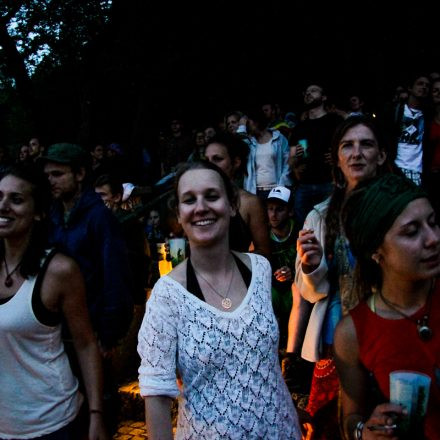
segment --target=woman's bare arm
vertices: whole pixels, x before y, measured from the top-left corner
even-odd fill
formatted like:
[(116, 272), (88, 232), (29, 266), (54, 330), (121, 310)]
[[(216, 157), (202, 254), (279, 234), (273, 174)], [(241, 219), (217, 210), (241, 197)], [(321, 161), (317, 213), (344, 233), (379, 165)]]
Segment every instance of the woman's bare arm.
[(171, 416), (171, 409), (172, 399), (167, 396), (151, 396), (149, 397), (145, 397), (145, 405), (146, 423), (148, 434), (148, 438), (152, 440), (172, 440), (173, 438)]
[(89, 440), (101, 440), (108, 439), (103, 420), (103, 385), (101, 359), (97, 342), (89, 318), (85, 297), (85, 288), (83, 278), (78, 266), (73, 260), (58, 253), (50, 263), (41, 288), (41, 297), (44, 305), (51, 310), (61, 312), (65, 318), (73, 340), (86, 390), (89, 408), (91, 410), (96, 410), (90, 413)]
[(266, 211), (262, 202), (257, 196), (243, 191), (244, 192), (240, 192), (240, 214), (248, 226), (251, 233), (254, 248), (254, 252), (269, 258), (271, 253), (270, 248), (269, 229)]
[(397, 440), (392, 429), (386, 429), (382, 431), (370, 431), (367, 426), (376, 425), (389, 426), (394, 422), (389, 413), (401, 414), (403, 410), (400, 406), (387, 403), (376, 406), (370, 415), (367, 405), (368, 385), (366, 372), (361, 363), (359, 357), (359, 348), (354, 324), (350, 316), (346, 316), (338, 325), (335, 332), (334, 343), (334, 357), (341, 385), (342, 408), (343, 426), (345, 435), (347, 439), (355, 439), (354, 432), (358, 422), (366, 422), (362, 432), (362, 440), (393, 439)]

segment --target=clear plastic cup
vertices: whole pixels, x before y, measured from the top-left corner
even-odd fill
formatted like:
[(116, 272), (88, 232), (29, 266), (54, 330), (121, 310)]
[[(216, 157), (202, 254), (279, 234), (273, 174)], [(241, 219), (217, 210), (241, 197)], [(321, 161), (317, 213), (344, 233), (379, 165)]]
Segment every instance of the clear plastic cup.
[(399, 370), (390, 373), (390, 403), (399, 404), (406, 408), (408, 415), (402, 418), (399, 424), (399, 432), (405, 435), (423, 432), (423, 421), (426, 414), (430, 390), (431, 379), (428, 375), (414, 371)]

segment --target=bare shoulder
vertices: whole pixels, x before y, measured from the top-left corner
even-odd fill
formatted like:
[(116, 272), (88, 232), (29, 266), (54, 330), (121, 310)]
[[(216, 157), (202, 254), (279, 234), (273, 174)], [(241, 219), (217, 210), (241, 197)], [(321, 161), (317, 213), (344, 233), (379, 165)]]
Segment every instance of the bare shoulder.
[(352, 319), (350, 315), (348, 315), (341, 319), (336, 328), (335, 333), (335, 337), (341, 338), (345, 340), (349, 340), (353, 338), (356, 339), (356, 332), (354, 324)]
[(240, 189), (239, 193), (240, 197), (240, 204), (245, 206), (247, 207), (251, 207), (251, 206), (256, 203), (260, 205), (261, 201), (256, 195), (249, 192), (243, 189)]
[(80, 274), (79, 266), (77, 264), (73, 259), (63, 254), (57, 252), (53, 257), (48, 266), (47, 271), (47, 276), (53, 280), (69, 282), (72, 276)]
[(246, 254), (240, 252), (232, 251), (234, 255), (238, 257), (246, 266), (248, 269), (252, 270), (252, 262), (250, 256)]
[(168, 276), (186, 288), (186, 279), (187, 259), (184, 260), (184, 261), (179, 264), (169, 273), (168, 272)]
[(335, 330), (334, 343), (335, 353), (337, 357), (346, 358), (352, 358), (357, 356), (358, 350), (358, 344), (355, 326), (353, 321), (350, 315), (347, 315), (339, 322)]
[(240, 192), (240, 213), (246, 213), (249, 217), (256, 213), (264, 212), (264, 207), (263, 203), (259, 197), (251, 193), (241, 189)]
[(55, 311), (59, 311), (61, 305), (66, 299), (70, 299), (70, 301), (77, 302), (79, 295), (84, 294), (84, 281), (78, 265), (73, 259), (60, 253), (56, 253), (53, 257), (50, 262), (45, 273), (41, 288), (41, 298), (44, 305), (50, 310)]

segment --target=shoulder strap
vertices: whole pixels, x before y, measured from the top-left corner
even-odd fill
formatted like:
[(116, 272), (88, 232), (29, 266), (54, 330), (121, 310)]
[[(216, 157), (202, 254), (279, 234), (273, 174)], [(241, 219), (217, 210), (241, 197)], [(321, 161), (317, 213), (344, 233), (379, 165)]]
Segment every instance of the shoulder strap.
[(58, 251), (53, 247), (48, 253), (45, 258), (37, 275), (34, 287), (32, 294), (32, 307), (35, 315), (40, 322), (44, 324), (49, 326), (53, 326), (57, 325), (60, 321), (60, 314), (49, 310), (45, 307), (41, 300), (41, 286), (47, 269), (50, 262), (54, 256)]

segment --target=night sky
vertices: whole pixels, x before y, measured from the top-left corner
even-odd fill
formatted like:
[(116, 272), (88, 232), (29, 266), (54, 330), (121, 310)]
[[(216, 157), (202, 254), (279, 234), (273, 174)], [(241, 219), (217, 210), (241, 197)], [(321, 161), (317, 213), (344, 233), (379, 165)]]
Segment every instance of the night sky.
[[(187, 2), (172, 6), (164, 5), (157, 7), (158, 24), (155, 30), (157, 38), (156, 47), (159, 57), (167, 52), (166, 68), (160, 63), (156, 92), (166, 97), (167, 107), (191, 109), (196, 118), (206, 114), (206, 108), (238, 108), (270, 99), (278, 100), (289, 110), (301, 105), (301, 92), (304, 82), (310, 79), (324, 79), (337, 96), (353, 91), (361, 91), (373, 107), (377, 102), (389, 97), (393, 88), (408, 72), (421, 69), (438, 70), (440, 58), (437, 42), (439, 28), (434, 25), (436, 14), (419, 1), (415, 7), (385, 2), (332, 2), (296, 1), (290, 2), (276, 0), (253, 5), (248, 2), (205, 2), (205, 6), (196, 6)], [(386, 6), (390, 11), (381, 10)]]

